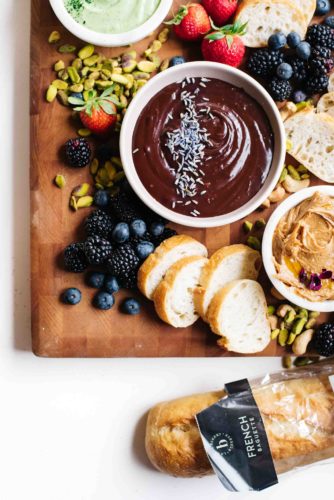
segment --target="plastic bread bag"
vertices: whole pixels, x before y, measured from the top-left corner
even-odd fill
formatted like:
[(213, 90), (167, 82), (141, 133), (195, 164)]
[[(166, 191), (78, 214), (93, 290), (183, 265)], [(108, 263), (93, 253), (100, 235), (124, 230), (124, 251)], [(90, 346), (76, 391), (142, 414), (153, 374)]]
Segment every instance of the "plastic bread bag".
[(172, 475), (186, 477), (201, 476), (215, 472), (225, 487), (231, 491), (261, 490), (277, 483), (279, 474), (314, 463), (334, 458), (334, 359), (327, 359), (317, 363), (268, 375), (252, 381), (242, 380), (226, 384), (224, 391), (196, 395), (157, 405), (149, 412), (146, 435), (146, 447), (149, 458), (157, 468)]

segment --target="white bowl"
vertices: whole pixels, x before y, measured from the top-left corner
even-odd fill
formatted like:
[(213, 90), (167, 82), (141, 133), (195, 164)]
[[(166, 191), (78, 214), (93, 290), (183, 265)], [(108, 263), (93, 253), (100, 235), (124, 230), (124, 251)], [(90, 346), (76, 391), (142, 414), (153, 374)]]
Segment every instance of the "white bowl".
[[(122, 124), (120, 140), (120, 152), (125, 173), (130, 184), (140, 199), (154, 211), (168, 220), (185, 226), (203, 228), (222, 226), (240, 220), (258, 208), (269, 195), (276, 185), (283, 167), (285, 156), (285, 136), (284, 127), (276, 105), (264, 88), (251, 77), (239, 70), (226, 65), (210, 62), (190, 62), (170, 68), (154, 77), (139, 91), (129, 106)], [(269, 174), (264, 184), (257, 194), (243, 206), (227, 214), (211, 217), (193, 217), (177, 213), (158, 202), (144, 187), (135, 169), (132, 152), (132, 139), (136, 123), (143, 109), (153, 96), (165, 87), (186, 77), (204, 77), (215, 78), (242, 88), (261, 105), (266, 113), (274, 133), (274, 150), (273, 159)]]
[(162, 0), (153, 15), (142, 25), (130, 31), (118, 34), (99, 33), (81, 25), (71, 16), (65, 7), (64, 0), (49, 0), (52, 8), (61, 23), (75, 36), (84, 41), (95, 45), (107, 47), (117, 47), (131, 44), (143, 39), (156, 29), (163, 21), (167, 15), (172, 5), (173, 0)]
[(272, 252), (272, 241), (274, 232), (280, 219), (291, 209), (304, 200), (309, 198), (317, 191), (327, 194), (334, 197), (334, 186), (321, 185), (304, 189), (290, 196), (281, 203), (274, 211), (266, 225), (263, 237), (262, 246), (262, 254), (264, 267), (269, 278), (274, 286), (287, 300), (300, 307), (313, 311), (326, 312), (330, 312), (334, 311), (334, 300), (329, 300), (322, 302), (314, 302), (304, 299), (293, 292), (290, 288), (275, 277), (276, 272)]

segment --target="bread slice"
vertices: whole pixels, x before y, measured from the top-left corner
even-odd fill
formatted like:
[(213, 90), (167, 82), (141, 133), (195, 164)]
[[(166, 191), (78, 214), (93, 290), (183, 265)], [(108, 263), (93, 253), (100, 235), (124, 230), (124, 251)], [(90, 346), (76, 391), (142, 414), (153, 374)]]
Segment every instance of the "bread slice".
[(208, 311), (208, 317), (210, 325), (213, 332), (223, 337), (218, 341), (218, 345), (230, 351), (247, 354), (259, 352), (263, 350), (269, 344), (270, 340), (271, 331), (268, 319), (266, 301), (263, 289), (259, 283), (253, 280), (244, 279), (230, 282), (217, 293), (211, 302)]
[(306, 166), (315, 176), (328, 183), (334, 183), (334, 117), (326, 113), (315, 113), (314, 108), (310, 107), (299, 112), (287, 119), (284, 123), (287, 138), (291, 144), (289, 152), (296, 160)]
[(138, 274), (138, 288), (146, 297), (152, 300), (155, 290), (163, 278), (170, 267), (179, 260), (187, 256), (195, 256), (193, 255), (207, 257), (207, 250), (205, 246), (190, 236), (184, 235), (176, 235), (164, 241), (145, 261), (140, 268)]
[(250, 279), (257, 280), (261, 264), (261, 255), (258, 251), (254, 250), (247, 246), (242, 244), (236, 244), (221, 248), (212, 255), (207, 264), (202, 271), (200, 279), (200, 285), (195, 291), (195, 303), (196, 309), (204, 320), (207, 321), (207, 311), (210, 303), (217, 291), (231, 281), (238, 279)]
[(332, 116), (334, 116), (334, 93), (333, 91), (323, 95), (319, 100), (317, 106), (317, 112), (319, 113), (324, 112), (322, 113), (327, 113)]
[(330, 92), (334, 91), (334, 72), (332, 72), (329, 77), (328, 92)]
[(189, 256), (183, 258), (174, 264), (167, 272), (165, 277), (158, 286), (154, 293), (154, 301), (156, 312), (162, 320), (176, 328), (187, 327), (193, 324), (199, 317), (198, 313), (195, 311), (194, 298), (194, 290), (198, 285), (201, 272), (203, 267), (208, 261), (205, 257), (197, 256)]
[(309, 24), (313, 17), (316, 9), (316, 1), (318, 0), (299, 0), (299, 5), (298, 5), (300, 9), (304, 14), (307, 26)]
[(263, 47), (267, 46), (267, 41), (270, 35), (276, 32), (284, 32), (286, 35), (292, 31), (297, 32), (303, 40), (306, 33), (309, 16), (306, 14), (303, 3), (300, 9), (293, 0), (243, 0), (239, 6), (235, 16), (236, 20), (243, 24), (247, 22), (247, 32), (242, 38), (245, 45), (249, 47)]

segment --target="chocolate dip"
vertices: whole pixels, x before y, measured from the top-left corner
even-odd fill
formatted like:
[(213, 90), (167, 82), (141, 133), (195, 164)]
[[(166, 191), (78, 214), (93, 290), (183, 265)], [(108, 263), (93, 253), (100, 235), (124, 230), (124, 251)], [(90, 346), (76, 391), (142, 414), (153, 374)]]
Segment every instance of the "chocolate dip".
[(244, 205), (259, 191), (266, 179), (272, 162), (274, 142), (273, 133), (267, 117), (259, 104), (242, 89), (217, 79), (197, 78), (187, 78), (181, 82), (169, 85), (156, 94), (144, 108), (138, 119), (133, 136), (133, 159), (139, 178), (149, 193), (160, 203), (176, 212), (197, 217), (209, 217), (228, 213)]

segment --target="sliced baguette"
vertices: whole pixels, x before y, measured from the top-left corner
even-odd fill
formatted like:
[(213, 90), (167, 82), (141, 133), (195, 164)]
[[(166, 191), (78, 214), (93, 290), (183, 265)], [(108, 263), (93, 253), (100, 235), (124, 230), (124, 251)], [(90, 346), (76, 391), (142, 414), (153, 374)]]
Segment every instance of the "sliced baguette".
[(164, 241), (145, 261), (140, 268), (138, 274), (138, 288), (146, 297), (152, 300), (155, 290), (163, 278), (170, 267), (179, 260), (187, 256), (195, 256), (193, 255), (207, 257), (207, 250), (205, 246), (190, 236), (184, 235), (176, 235)]
[(287, 119), (284, 123), (287, 138), (290, 142), (291, 146), (289, 152), (296, 160), (306, 166), (315, 176), (328, 183), (334, 183), (334, 118), (327, 113), (315, 113), (314, 108), (306, 108)]
[(195, 291), (195, 301), (196, 309), (204, 320), (207, 321), (207, 312), (210, 302), (218, 291), (220, 289), (228, 283), (234, 280), (241, 279), (250, 279), (257, 280), (261, 264), (261, 256), (259, 252), (243, 244), (236, 244), (221, 248), (212, 255), (207, 264), (202, 271), (200, 279), (200, 285)]
[(249, 47), (263, 47), (267, 46), (267, 42), (270, 35), (276, 32), (284, 32), (286, 35), (292, 31), (297, 32), (303, 39), (306, 33), (309, 16), (305, 12), (303, 4), (300, 9), (293, 0), (243, 0), (239, 6), (235, 16), (236, 20), (243, 24), (247, 22), (247, 32), (242, 38), (245, 45)]
[(165, 277), (159, 284), (154, 293), (154, 302), (156, 311), (158, 315), (162, 320), (176, 328), (187, 327), (193, 324), (199, 317), (195, 309), (194, 300), (194, 290), (198, 285), (201, 272), (203, 267), (207, 262), (206, 257), (196, 256), (189, 256), (183, 258), (174, 264), (167, 272)]
[(208, 317), (211, 328), (213, 332), (222, 337), (218, 342), (218, 345), (230, 351), (247, 354), (263, 351), (270, 341), (271, 330), (268, 319), (266, 299), (262, 288), (260, 284), (253, 280), (244, 279), (232, 281), (220, 290), (215, 296), (211, 302), (208, 311)]
[(332, 116), (334, 116), (334, 93), (333, 91), (323, 95), (319, 100), (317, 106), (317, 112), (319, 113), (324, 112), (322, 113), (327, 113)]

